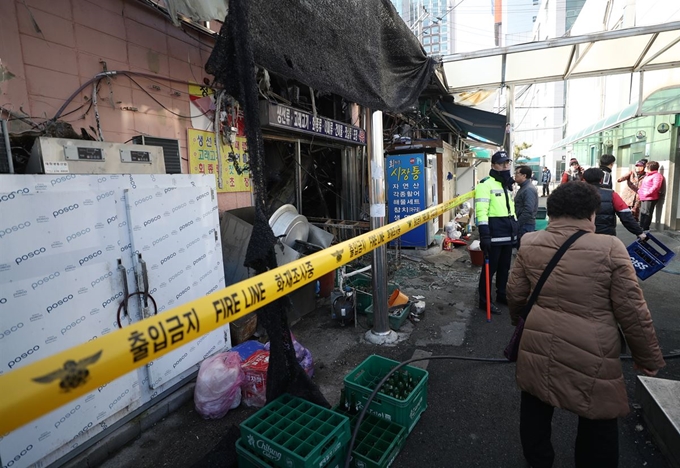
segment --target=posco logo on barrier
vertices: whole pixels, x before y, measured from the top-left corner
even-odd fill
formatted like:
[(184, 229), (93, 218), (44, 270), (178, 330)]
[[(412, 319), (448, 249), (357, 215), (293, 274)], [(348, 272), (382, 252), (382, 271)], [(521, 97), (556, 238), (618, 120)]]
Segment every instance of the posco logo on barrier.
[(186, 288), (176, 295), (176, 299), (178, 299), (182, 296), (187, 292), (190, 290), (190, 286), (187, 286)]
[(177, 206), (172, 209), (172, 213), (174, 213), (179, 210), (187, 206), (187, 203), (183, 203)]
[(206, 254), (203, 254), (203, 255), (199, 257), (195, 260), (193, 262), (193, 266), (194, 266), (202, 260), (204, 260), (206, 258)]
[(59, 177), (51, 180), (51, 185), (54, 186), (63, 182), (70, 180), (75, 179), (75, 175), (70, 174), (65, 176)]
[(31, 226), (31, 224), (28, 220), (17, 225), (16, 225), (8, 227), (9, 228), (0, 229), (0, 238), (1, 240), (4, 236), (14, 233), (12, 232), (17, 232)]
[(79, 260), (79, 265), (81, 266), (86, 263), (102, 254), (102, 250), (99, 250)]
[(78, 405), (73, 408), (61, 418), (54, 424), (55, 428), (57, 428), (79, 410), (81, 409), (81, 405)]
[(26, 194), (30, 193), (30, 189), (26, 187), (24, 187), (24, 188), (16, 190), (16, 191), (8, 193), (8, 194), (0, 196), (0, 203), (3, 202), (7, 202), (15, 199), (17, 194)]
[(115, 215), (115, 216), (107, 218), (107, 226), (109, 223), (110, 225), (112, 221), (113, 222), (117, 220), (117, 215)]
[[(93, 425), (93, 424), (94, 423), (90, 422), (80, 430), (69, 442), (73, 441), (74, 440), (78, 437), (86, 433)], [(104, 428), (106, 428), (105, 425)]]
[(65, 327), (61, 329), (61, 332), (62, 336), (68, 331), (69, 331), (74, 328), (78, 325), (86, 320), (86, 316), (81, 316), (81, 317), (77, 319), (73, 322)]
[(186, 247), (187, 249), (199, 242), (200, 242), (200, 238), (197, 238), (187, 244)]
[(188, 227), (193, 224), (193, 220), (179, 227), (179, 230), (180, 232), (184, 229)]
[(155, 222), (156, 221), (161, 219), (161, 217), (160, 215), (156, 215), (156, 216), (150, 219), (146, 220), (143, 224), (144, 228), (145, 227)]
[(24, 449), (17, 455), (13, 458), (6, 463), (8, 464), (3, 465), (3, 468), (8, 468), (13, 466), (15, 462), (17, 462), (24, 456), (33, 449), (33, 445), (29, 445)]
[(29, 259), (36, 257), (41, 254), (46, 252), (45, 246), (40, 248), (36, 249), (33, 251), (16, 258), (14, 262), (18, 265), (23, 262), (28, 260)]
[(70, 235), (66, 238), (68, 244), (71, 240), (76, 239), (92, 231), (91, 230), (90, 228), (87, 228)]
[(77, 210), (80, 206), (76, 203), (77, 204), (70, 205), (55, 211), (53, 211), (53, 217), (56, 218), (61, 215), (70, 212)]
[(106, 279), (111, 277), (113, 273), (114, 272), (110, 271), (106, 274), (101, 276), (95, 280), (91, 282), (91, 287), (93, 287), (100, 283)]
[(183, 269), (182, 269), (169, 278), (168, 281), (170, 283), (175, 279), (181, 275), (184, 271)]
[(160, 263), (162, 265), (166, 262), (175, 257), (176, 257), (177, 253), (178, 252), (173, 252), (173, 253), (162, 259)]
[(32, 289), (34, 290), (52, 280), (60, 276), (60, 273), (61, 272), (57, 271), (33, 283), (32, 284)]
[(112, 190), (109, 191), (101, 194), (96, 197), (97, 202), (98, 202), (109, 197), (114, 195), (114, 191)]
[(148, 196), (143, 198), (135, 201), (134, 205), (137, 206), (146, 202), (153, 199), (153, 196), (151, 195)]
[(47, 313), (50, 313), (57, 308), (73, 299), (74, 296), (71, 294), (69, 294), (46, 308)]
[(102, 303), (102, 308), (104, 308), (113, 302), (117, 299), (123, 296), (123, 292), (121, 291), (119, 291), (119, 292)]
[(23, 322), (19, 322), (19, 323), (13, 326), (1, 333), (0, 334), (0, 339), (4, 339), (5, 337), (10, 335), (10, 334), (19, 330), (23, 328), (24, 324)]
[(173, 368), (173, 369), (177, 367), (188, 355), (188, 353), (184, 353), (179, 359), (179, 360), (174, 363)]
[(122, 400), (125, 396), (129, 394), (129, 389), (127, 389), (117, 397), (116, 398), (109, 406), (109, 410), (113, 408), (114, 404), (115, 405)]
[(39, 345), (35, 345), (19, 356), (18, 356), (12, 361), (8, 362), (8, 367), (11, 369), (18, 363), (23, 359), (25, 359), (36, 352), (40, 349)]
[(210, 192), (208, 191), (196, 197), (196, 201), (198, 201), (210, 195)]
[(169, 234), (165, 234), (165, 235), (157, 239), (152, 242), (152, 246), (155, 246), (161, 242), (169, 238)]

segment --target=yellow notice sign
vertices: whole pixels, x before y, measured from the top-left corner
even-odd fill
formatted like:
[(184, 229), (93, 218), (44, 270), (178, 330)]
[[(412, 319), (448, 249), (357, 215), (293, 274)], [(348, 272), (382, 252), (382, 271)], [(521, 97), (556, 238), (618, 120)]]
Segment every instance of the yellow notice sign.
[(220, 149), (221, 163), (221, 173), (219, 167), (217, 145), (220, 143), (213, 132), (188, 129), (189, 171), (193, 174), (214, 174), (216, 178), (217, 192), (251, 192), (250, 174), (248, 160), (247, 145), (245, 136), (236, 136), (233, 144), (221, 144)]

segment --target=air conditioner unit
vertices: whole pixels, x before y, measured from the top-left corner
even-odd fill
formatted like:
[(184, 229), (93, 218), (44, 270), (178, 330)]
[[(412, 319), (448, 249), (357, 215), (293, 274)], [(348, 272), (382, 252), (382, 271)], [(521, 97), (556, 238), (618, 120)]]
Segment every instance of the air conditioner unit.
[(82, 174), (98, 174), (111, 173), (115, 174), (130, 173), (165, 174), (165, 165), (162, 148), (156, 146), (134, 145), (106, 142), (83, 140), (41, 137), (36, 139), (32, 151), (26, 170), (27, 174), (57, 174), (61, 173)]
[(165, 162), (166, 174), (181, 174), (181, 153), (179, 140), (155, 137), (142, 135), (133, 137), (132, 142), (136, 144), (154, 146), (159, 146), (163, 148), (163, 153)]
[(8, 131), (7, 122), (6, 120), (0, 119), (0, 173), (6, 174), (9, 173), (14, 173), (14, 170)]

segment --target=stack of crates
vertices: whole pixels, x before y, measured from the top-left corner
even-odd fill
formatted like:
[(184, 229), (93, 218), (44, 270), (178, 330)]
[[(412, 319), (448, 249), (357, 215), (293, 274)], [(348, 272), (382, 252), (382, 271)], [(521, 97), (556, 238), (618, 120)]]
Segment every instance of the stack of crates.
[[(372, 288), (372, 278), (363, 274), (359, 274), (354, 276), (347, 278), (345, 286), (351, 288), (355, 289), (355, 309), (358, 314), (366, 314), (368, 308), (372, 306), (373, 302), (373, 295), (363, 289)], [(399, 286), (395, 283), (388, 280), (388, 296), (392, 294)]]
[[(406, 395), (401, 398), (391, 396), (379, 391), (371, 402), (360, 426), (357, 438), (352, 449), (351, 466), (357, 468), (385, 468), (389, 466), (402, 448), (408, 435), (413, 429), (427, 406), (427, 394), (428, 372), (422, 369), (406, 365), (398, 371), (406, 374), (412, 378), (414, 383), (413, 389)], [(354, 431), (358, 416), (378, 383), (400, 363), (377, 355), (371, 355), (345, 377), (343, 395), (336, 411), (349, 415), (351, 427)]]
[(264, 467), (305, 468), (340, 468), (344, 466), (347, 446), (351, 436), (348, 417), (299, 398), (284, 394), (255, 413), (241, 424), (241, 437), (236, 446), (239, 468)]

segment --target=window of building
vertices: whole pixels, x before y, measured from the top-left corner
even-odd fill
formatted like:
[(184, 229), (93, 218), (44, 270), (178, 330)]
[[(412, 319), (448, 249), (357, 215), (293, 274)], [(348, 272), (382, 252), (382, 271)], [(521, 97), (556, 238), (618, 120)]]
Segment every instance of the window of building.
[(436, 44), (432, 46), (432, 51), (435, 52), (439, 52), (440, 49), (439, 44)]
[(431, 50), (430, 46), (424, 46), (424, 48), (425, 52), (429, 54), (431, 51)]
[(430, 37), (424, 37), (423, 40), (423, 44), (430, 44), (431, 40)]
[(434, 34), (438, 34), (439, 32), (439, 27), (433, 27), (431, 31)]
[(533, 5), (539, 5), (539, 0), (533, 0)]

